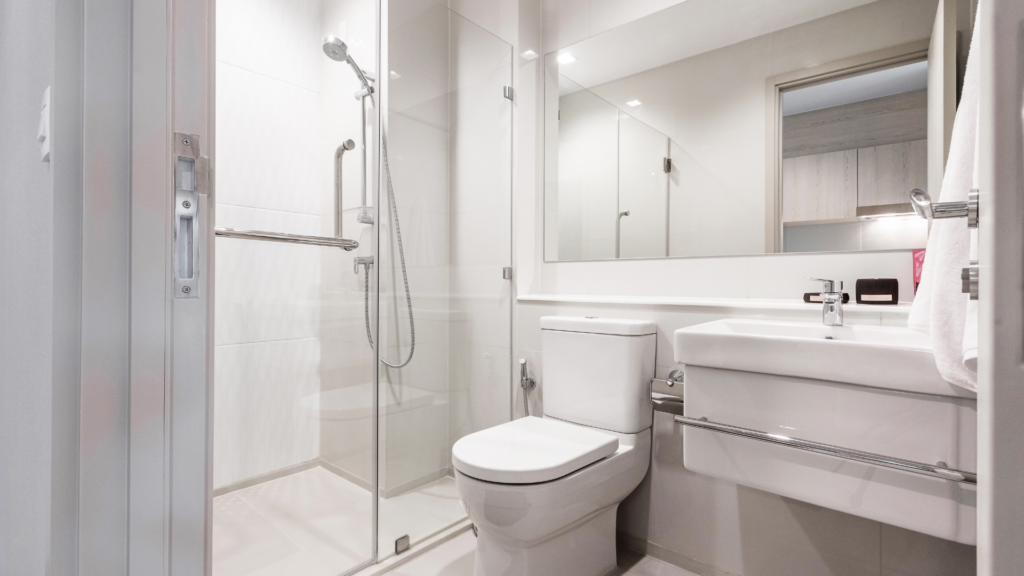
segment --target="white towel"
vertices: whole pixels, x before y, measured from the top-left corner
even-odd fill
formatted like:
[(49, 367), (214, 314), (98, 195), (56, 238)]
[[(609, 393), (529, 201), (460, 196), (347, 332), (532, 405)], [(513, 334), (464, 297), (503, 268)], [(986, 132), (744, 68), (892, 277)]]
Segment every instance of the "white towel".
[[(971, 249), (971, 238), (964, 219), (941, 219), (933, 222), (930, 230), (921, 282), (908, 319), (909, 328), (929, 333), (938, 370), (946, 381), (973, 391), (977, 389), (977, 373), (965, 364), (967, 342), (965, 338), (969, 297), (961, 292), (961, 270), (969, 264)], [(955, 117), (950, 148), (939, 198), (932, 197), (935, 202), (965, 201), (974, 183), (975, 154), (977, 142), (979, 65), (977, 50), (970, 49), (961, 100)], [(977, 38), (979, 24), (976, 20), (973, 38)], [(976, 319), (975, 315), (975, 339), (976, 343)], [(972, 48), (978, 44), (972, 41)]]
[[(963, 362), (965, 367), (972, 372), (977, 372), (978, 341), (978, 302), (974, 300), (968, 300), (963, 343)], [(978, 261), (978, 230), (973, 228), (970, 232), (970, 239), (969, 258), (973, 261)], [(973, 188), (977, 189), (979, 185), (979, 159), (978, 155), (979, 147), (977, 138), (980, 134), (976, 137), (973, 179)]]

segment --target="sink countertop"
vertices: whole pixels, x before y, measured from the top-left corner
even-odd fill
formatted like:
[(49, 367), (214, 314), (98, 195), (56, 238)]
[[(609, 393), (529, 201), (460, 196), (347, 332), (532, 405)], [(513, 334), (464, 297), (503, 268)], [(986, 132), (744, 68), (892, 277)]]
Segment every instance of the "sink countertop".
[(975, 398), (975, 394), (944, 381), (938, 372), (928, 337), (904, 327), (854, 325), (831, 327), (811, 323), (737, 319), (724, 319), (679, 329), (674, 334), (675, 360), (682, 364), (804, 378), (867, 386), (897, 391), (956, 397)]

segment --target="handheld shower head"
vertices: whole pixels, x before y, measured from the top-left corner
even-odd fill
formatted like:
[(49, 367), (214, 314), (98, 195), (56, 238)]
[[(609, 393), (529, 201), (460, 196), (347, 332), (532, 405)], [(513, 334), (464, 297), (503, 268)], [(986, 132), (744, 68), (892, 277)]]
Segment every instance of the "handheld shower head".
[(327, 36), (323, 42), (322, 48), (325, 54), (334, 61), (344, 62), (348, 61), (348, 49), (346, 44), (341, 40), (334, 36)]
[(327, 36), (324, 40), (322, 46), (323, 51), (328, 57), (335, 61), (348, 63), (351, 67), (359, 79), (363, 87), (361, 91), (357, 93), (356, 99), (361, 100), (367, 96), (371, 97), (374, 91), (369, 82), (365, 74), (348, 53), (348, 47), (342, 40), (334, 36)]

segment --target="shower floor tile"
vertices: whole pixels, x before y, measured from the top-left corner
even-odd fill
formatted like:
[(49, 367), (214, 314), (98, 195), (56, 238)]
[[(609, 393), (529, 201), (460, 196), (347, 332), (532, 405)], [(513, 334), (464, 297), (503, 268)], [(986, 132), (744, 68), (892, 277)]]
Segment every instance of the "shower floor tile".
[[(213, 506), (213, 576), (335, 576), (369, 559), (371, 543), (371, 508), (370, 493), (346, 480), (321, 468), (314, 468), (214, 498)], [(434, 482), (380, 503), (381, 559), (393, 553), (393, 540), (407, 533), (414, 544), (465, 518), (453, 478), (443, 478)]]

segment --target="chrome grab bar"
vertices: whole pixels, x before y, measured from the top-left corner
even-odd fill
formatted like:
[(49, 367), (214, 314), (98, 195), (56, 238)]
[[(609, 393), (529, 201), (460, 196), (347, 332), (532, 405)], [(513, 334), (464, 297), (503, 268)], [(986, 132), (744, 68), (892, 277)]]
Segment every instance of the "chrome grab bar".
[(338, 247), (349, 252), (359, 247), (358, 241), (348, 239), (316, 236), (311, 236), (261, 231), (239, 230), (228, 228), (216, 227), (215, 236), (243, 239), (269, 241), (331, 247)]
[(742, 437), (835, 457), (947, 480), (972, 485), (977, 485), (977, 477), (975, 473), (947, 468), (945, 463), (939, 462), (933, 465), (815, 442), (709, 421), (705, 418), (698, 419), (685, 416), (676, 415), (674, 421), (680, 424)]

